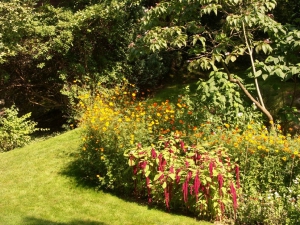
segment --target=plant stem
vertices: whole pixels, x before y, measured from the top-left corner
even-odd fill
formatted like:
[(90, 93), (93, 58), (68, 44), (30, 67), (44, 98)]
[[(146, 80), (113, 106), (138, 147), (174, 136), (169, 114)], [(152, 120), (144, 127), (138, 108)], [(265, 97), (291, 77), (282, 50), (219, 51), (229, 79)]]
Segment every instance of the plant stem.
[(245, 27), (244, 22), (242, 22), (244, 36), (246, 45), (248, 49), (249, 54), (251, 62), (251, 66), (253, 71), (254, 79), (257, 92), (260, 103), (264, 109), (265, 108), (266, 108), (264, 104), (258, 82), (256, 75), (256, 68), (254, 63), (253, 54), (253, 48), (250, 47)]

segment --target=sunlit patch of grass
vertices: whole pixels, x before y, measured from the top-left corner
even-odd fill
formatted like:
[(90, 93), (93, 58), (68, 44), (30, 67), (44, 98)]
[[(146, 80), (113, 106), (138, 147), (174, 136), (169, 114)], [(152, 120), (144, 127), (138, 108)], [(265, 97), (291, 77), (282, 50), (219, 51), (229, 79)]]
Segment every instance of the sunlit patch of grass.
[(17, 149), (10, 152), (0, 154), (0, 193), (1, 197), (0, 206), (0, 224), (11, 225), (42, 225), (46, 224), (63, 225), (72, 225), (80, 224), (84, 225), (133, 224), (163, 224), (161, 225), (170, 224), (211, 224), (209, 223), (196, 221), (195, 219), (179, 215), (174, 215), (154, 209), (121, 199), (108, 193), (98, 192), (94, 190), (77, 186), (73, 179), (63, 174), (63, 172), (69, 163), (73, 161), (80, 144), (80, 130), (78, 129), (56, 136), (47, 140), (33, 143), (23, 148)]

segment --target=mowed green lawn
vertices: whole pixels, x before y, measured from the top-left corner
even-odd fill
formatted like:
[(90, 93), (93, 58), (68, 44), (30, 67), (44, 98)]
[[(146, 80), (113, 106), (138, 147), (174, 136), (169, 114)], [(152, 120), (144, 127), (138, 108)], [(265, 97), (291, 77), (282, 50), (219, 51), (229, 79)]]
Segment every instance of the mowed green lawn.
[(63, 174), (69, 163), (74, 159), (73, 155), (77, 152), (80, 142), (80, 130), (77, 129), (49, 139), (33, 143), (23, 148), (17, 149), (4, 153), (0, 153), (0, 225), (43, 225), (47, 224), (62, 225), (107, 225), (111, 224), (120, 225), (126, 224), (149, 225), (154, 224), (168, 225), (184, 224), (196, 225), (212, 224), (207, 222), (197, 221), (193, 218), (171, 214), (131, 202), (126, 201), (113, 195), (78, 186), (72, 178)]

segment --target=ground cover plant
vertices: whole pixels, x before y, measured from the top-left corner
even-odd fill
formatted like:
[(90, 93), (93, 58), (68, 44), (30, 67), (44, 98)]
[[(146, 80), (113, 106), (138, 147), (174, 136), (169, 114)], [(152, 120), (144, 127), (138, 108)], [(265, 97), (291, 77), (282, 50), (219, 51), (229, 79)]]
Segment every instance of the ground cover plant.
[(69, 171), (69, 164), (75, 160), (81, 141), (81, 131), (78, 129), (41, 141), (37, 141), (22, 148), (0, 154), (0, 191), (1, 195), (0, 210), (0, 224), (13, 225), (76, 225), (80, 224), (87, 225), (117, 225), (121, 223), (129, 225), (138, 224), (155, 224), (159, 225), (168, 224), (190, 224), (194, 225), (199, 224), (211, 224), (206, 222), (197, 221), (193, 218), (168, 213), (151, 208), (133, 202), (128, 199), (123, 199), (111, 194), (86, 188), (78, 185), (70, 174), (74, 174), (74, 170)]

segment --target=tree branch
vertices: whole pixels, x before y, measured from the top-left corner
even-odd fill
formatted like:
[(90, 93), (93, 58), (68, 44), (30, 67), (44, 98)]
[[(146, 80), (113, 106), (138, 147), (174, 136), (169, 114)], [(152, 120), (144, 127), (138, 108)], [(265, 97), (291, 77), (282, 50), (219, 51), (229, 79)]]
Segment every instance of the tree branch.
[[(268, 117), (269, 121), (274, 121), (273, 120), (273, 118), (269, 111), (256, 100), (246, 88), (238, 79), (234, 79), (232, 75), (228, 69), (224, 61), (222, 61), (223, 67), (225, 70), (228, 76), (228, 79), (230, 82), (238, 84), (238, 85), (242, 90), (244, 93), (257, 107)], [(273, 123), (271, 122), (270, 123), (273, 128)]]

